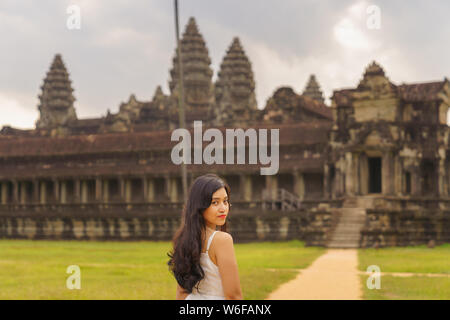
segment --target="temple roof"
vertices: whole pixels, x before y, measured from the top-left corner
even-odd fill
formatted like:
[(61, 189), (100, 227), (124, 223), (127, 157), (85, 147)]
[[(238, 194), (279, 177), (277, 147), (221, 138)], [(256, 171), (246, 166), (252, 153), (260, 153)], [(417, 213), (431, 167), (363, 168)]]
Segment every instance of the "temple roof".
[[(26, 137), (0, 136), (0, 157), (52, 156), (65, 155), (94, 154), (139, 151), (168, 150), (178, 143), (170, 141), (171, 131), (167, 131), (139, 132), (113, 133), (69, 136), (63, 137), (36, 137), (30, 138)], [(328, 131), (331, 127), (332, 123), (328, 121), (316, 121), (316, 122), (293, 124), (264, 125), (254, 126), (254, 129), (272, 128), (276, 129), (280, 129), (280, 145), (301, 145), (326, 144), (328, 141)], [(222, 132), (225, 139), (225, 128), (218, 128)], [(191, 136), (193, 142), (193, 128), (190, 128)], [(203, 132), (208, 129), (204, 126)], [(204, 142), (205, 146), (210, 142)]]
[(424, 83), (410, 84), (405, 84), (398, 86), (398, 91), (400, 96), (403, 100), (412, 102), (419, 101), (430, 101), (439, 100), (438, 94), (441, 92), (446, 82), (446, 80), (440, 81)]
[[(445, 84), (449, 80), (444, 80), (442, 81), (437, 81), (425, 83), (408, 84), (404, 84), (395, 86), (398, 98), (406, 102), (410, 102), (433, 101), (441, 99), (439, 96), (443, 89)], [(332, 100), (339, 106), (350, 106), (352, 99), (352, 94), (359, 89), (343, 89), (341, 90), (337, 90), (333, 92)]]
[(356, 89), (343, 89), (341, 90), (337, 90), (333, 91), (333, 94), (331, 98), (337, 106), (351, 106), (352, 100), (352, 93), (356, 91)]
[(290, 110), (290, 112), (294, 112), (298, 108), (306, 110), (320, 116), (322, 118), (332, 120), (331, 109), (324, 104), (307, 96), (301, 95), (296, 94), (292, 88), (288, 87), (279, 87), (275, 92), (272, 97), (268, 101), (266, 107), (264, 111), (269, 112), (276, 109), (283, 110)]

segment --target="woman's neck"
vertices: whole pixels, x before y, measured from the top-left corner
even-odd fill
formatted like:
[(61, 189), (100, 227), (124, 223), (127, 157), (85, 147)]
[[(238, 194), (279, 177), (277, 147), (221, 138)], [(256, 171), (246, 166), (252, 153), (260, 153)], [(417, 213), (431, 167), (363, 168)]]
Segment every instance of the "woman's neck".
[(213, 232), (216, 231), (216, 227), (212, 228), (208, 226), (206, 226), (206, 229)]

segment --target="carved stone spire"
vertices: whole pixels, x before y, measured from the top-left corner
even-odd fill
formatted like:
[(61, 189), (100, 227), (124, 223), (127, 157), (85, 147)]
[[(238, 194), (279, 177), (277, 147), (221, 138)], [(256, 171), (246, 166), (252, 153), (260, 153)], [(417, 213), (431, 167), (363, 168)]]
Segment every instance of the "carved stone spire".
[(394, 94), (395, 89), (395, 85), (391, 83), (388, 77), (386, 77), (385, 73), (382, 67), (377, 63), (374, 60), (366, 69), (362, 79), (358, 85), (357, 90), (361, 92), (370, 92), (370, 97), (391, 96)]
[(151, 101), (143, 103), (143, 106), (140, 110), (139, 116), (136, 122), (139, 123), (146, 123), (151, 124), (153, 129), (163, 130), (167, 130), (169, 127), (169, 115), (168, 110), (170, 103), (170, 97), (164, 94), (162, 90), (161, 86), (157, 86), (155, 92)]
[[(211, 61), (205, 42), (199, 31), (194, 18), (191, 17), (187, 25), (181, 40), (181, 50), (183, 67), (184, 89), (184, 94), (187, 113), (193, 109), (209, 109), (214, 101), (214, 94), (212, 82), (213, 71), (210, 67)], [(179, 77), (178, 58), (177, 50), (173, 59), (173, 67), (170, 72), (171, 78), (169, 85), (172, 99), (175, 102), (178, 95), (178, 81)]]
[(160, 85), (158, 85), (153, 96), (153, 97), (152, 101), (159, 100), (163, 97), (164, 97), (164, 94)]
[(69, 76), (60, 54), (56, 54), (48, 72), (41, 87), (42, 93), (39, 97), (40, 103), (38, 107), (40, 113), (40, 117), (36, 124), (36, 128), (47, 128), (63, 126), (72, 121), (76, 121), (77, 119), (76, 113), (73, 104), (75, 100), (73, 94), (73, 90)]
[(215, 110), (216, 118), (218, 123), (227, 124), (243, 122), (244, 123), (252, 120), (254, 114), (257, 109), (257, 104), (255, 94), (255, 84), (251, 64), (243, 49), (238, 37), (235, 36), (222, 61), (215, 88), (216, 103), (217, 105)]
[(311, 74), (307, 84), (303, 92), (303, 95), (311, 98), (319, 102), (324, 103), (324, 101), (323, 94), (317, 81), (314, 74)]
[(385, 73), (383, 69), (376, 61), (372, 61), (372, 63), (366, 68), (365, 72), (364, 77), (371, 76), (385, 76)]

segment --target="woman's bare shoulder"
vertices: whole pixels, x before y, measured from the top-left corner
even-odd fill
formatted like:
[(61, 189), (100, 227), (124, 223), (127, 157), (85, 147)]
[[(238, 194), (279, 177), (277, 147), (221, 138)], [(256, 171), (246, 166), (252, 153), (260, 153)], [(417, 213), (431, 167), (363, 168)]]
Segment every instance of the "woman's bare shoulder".
[(226, 246), (233, 245), (233, 240), (232, 235), (226, 232), (218, 231), (215, 236), (216, 240), (216, 245), (221, 246)]

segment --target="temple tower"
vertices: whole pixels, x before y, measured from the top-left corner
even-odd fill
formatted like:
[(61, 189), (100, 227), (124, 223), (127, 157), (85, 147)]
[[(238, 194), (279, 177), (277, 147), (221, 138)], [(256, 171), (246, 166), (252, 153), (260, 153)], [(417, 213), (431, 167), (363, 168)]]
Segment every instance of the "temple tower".
[(142, 110), (141, 108), (138, 122), (143, 123), (151, 123), (153, 127), (158, 129), (165, 130), (169, 129), (168, 122), (168, 114), (169, 98), (162, 90), (161, 86), (158, 86), (156, 89), (152, 99), (150, 102), (144, 104)]
[(76, 121), (77, 118), (74, 106), (75, 97), (73, 95), (73, 90), (69, 76), (60, 54), (56, 54), (48, 72), (41, 87), (42, 93), (39, 97), (40, 103), (38, 107), (40, 113), (40, 117), (36, 124), (36, 128), (51, 128), (63, 126), (72, 121)]
[[(181, 40), (181, 49), (183, 68), (184, 90), (184, 98), (186, 114), (186, 119), (188, 126), (191, 116), (202, 115), (203, 119), (196, 120), (206, 120), (205, 117), (210, 115), (211, 108), (214, 102), (214, 91), (212, 81), (213, 70), (210, 68), (211, 60), (205, 42), (199, 31), (194, 18), (191, 16)], [(178, 56), (177, 50), (173, 59), (173, 66), (170, 72), (171, 78), (169, 82), (171, 97), (172, 116), (176, 115), (178, 106), (178, 82), (179, 77)]]
[(215, 114), (215, 119), (218, 124), (231, 125), (229, 124), (240, 125), (244, 125), (253, 119), (257, 109), (257, 104), (255, 94), (255, 84), (251, 64), (242, 47), (239, 38), (235, 37), (222, 61), (215, 88), (216, 103)]
[(317, 81), (314, 74), (311, 74), (307, 84), (302, 94), (322, 103), (323, 105), (324, 101), (323, 94)]

